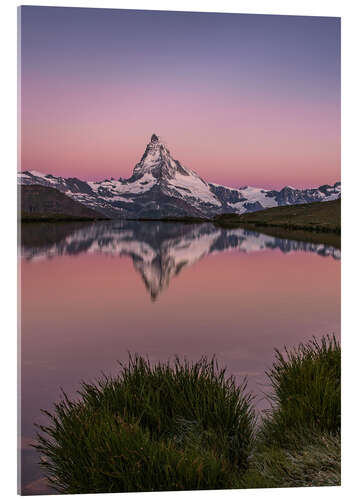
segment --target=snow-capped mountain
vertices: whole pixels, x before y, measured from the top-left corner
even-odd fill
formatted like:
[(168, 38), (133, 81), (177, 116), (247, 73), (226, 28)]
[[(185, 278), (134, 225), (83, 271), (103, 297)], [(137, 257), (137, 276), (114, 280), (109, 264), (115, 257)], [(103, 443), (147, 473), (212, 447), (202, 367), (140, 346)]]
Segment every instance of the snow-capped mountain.
[(246, 213), (276, 206), (333, 200), (341, 197), (341, 182), (336, 182), (333, 186), (324, 185), (317, 188), (297, 189), (287, 186), (279, 191), (251, 187), (231, 188), (207, 182), (193, 171), (183, 166), (173, 158), (165, 145), (154, 133), (140, 161), (134, 168), (132, 176), (128, 179), (113, 179), (101, 181), (85, 181), (75, 178), (64, 178), (38, 172), (34, 170), (18, 173), (19, 184), (39, 184), (56, 188), (75, 200), (112, 218), (155, 218), (188, 216), (209, 217), (223, 213)]
[(153, 221), (142, 224), (136, 221), (110, 221), (83, 225), (76, 223), (70, 223), (63, 225), (52, 225), (44, 232), (40, 225), (23, 225), (21, 239), (21, 256), (29, 260), (39, 260), (66, 255), (73, 255), (84, 253), (106, 255), (112, 257), (131, 257), (135, 268), (139, 272), (152, 299), (155, 300), (162, 291), (167, 288), (172, 278), (208, 255), (232, 250), (247, 253), (275, 250), (287, 253), (294, 251), (312, 252), (325, 257), (340, 259), (340, 250), (328, 245), (283, 239), (241, 229), (225, 229), (219, 228), (210, 223), (196, 224), (169, 224), (157, 221)]

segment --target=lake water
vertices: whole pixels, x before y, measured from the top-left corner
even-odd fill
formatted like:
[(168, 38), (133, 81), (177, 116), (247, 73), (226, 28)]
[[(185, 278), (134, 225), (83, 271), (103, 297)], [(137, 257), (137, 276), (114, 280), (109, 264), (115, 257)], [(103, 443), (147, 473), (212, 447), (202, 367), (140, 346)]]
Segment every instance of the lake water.
[(268, 389), (265, 372), (271, 365), (274, 347), (293, 346), (312, 337), (328, 333), (340, 334), (340, 250), (328, 246), (276, 238), (242, 229), (220, 229), (211, 224), (129, 222), (27, 224), (22, 228), (21, 247), (21, 385), (22, 486), (24, 494), (38, 494), (48, 492), (37, 463), (38, 457), (29, 445), (35, 436), (34, 422), (44, 423), (40, 409), (51, 409), (54, 401), (59, 400), (61, 387), (70, 395), (74, 395), (82, 380), (94, 380), (103, 372), (115, 374), (119, 368), (117, 362), (128, 360), (128, 351), (148, 356), (151, 361), (164, 360), (179, 354), (195, 361), (203, 355), (215, 355), (240, 382), (247, 375), (248, 386), (257, 396), (256, 406), (260, 409), (268, 406), (262, 394)]

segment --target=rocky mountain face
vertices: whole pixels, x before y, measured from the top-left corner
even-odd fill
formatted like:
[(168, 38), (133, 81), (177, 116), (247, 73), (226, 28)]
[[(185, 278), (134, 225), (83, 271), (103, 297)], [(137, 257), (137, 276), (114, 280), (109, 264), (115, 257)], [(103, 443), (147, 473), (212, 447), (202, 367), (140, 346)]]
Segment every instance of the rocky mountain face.
[(50, 219), (57, 220), (92, 220), (105, 218), (103, 215), (81, 204), (54, 188), (41, 185), (21, 185), (20, 194), (20, 202), (21, 220), (41, 219), (46, 220)]
[(21, 237), (21, 256), (29, 260), (39, 260), (64, 255), (75, 255), (83, 253), (107, 255), (111, 257), (130, 257), (136, 270), (140, 275), (152, 300), (156, 300), (162, 291), (168, 287), (171, 280), (181, 272), (208, 255), (232, 250), (247, 253), (275, 250), (287, 253), (294, 251), (313, 252), (322, 256), (340, 259), (340, 250), (327, 245), (283, 239), (242, 229), (226, 229), (217, 227), (211, 223), (193, 224), (177, 223), (173, 224), (157, 221), (151, 221), (144, 224), (137, 221), (105, 221), (100, 223), (86, 224), (73, 223), (59, 224), (48, 224), (40, 223), (23, 225)]
[(297, 189), (288, 186), (279, 191), (251, 187), (231, 188), (207, 182), (193, 171), (183, 166), (171, 156), (170, 152), (157, 135), (153, 134), (140, 161), (134, 168), (132, 176), (128, 179), (114, 179), (99, 181), (85, 181), (75, 178), (64, 178), (38, 172), (33, 170), (18, 173), (18, 182), (23, 185), (38, 184), (59, 190), (74, 200), (111, 218), (132, 218), (195, 217), (210, 217), (224, 213), (245, 213), (283, 205), (335, 200), (341, 196), (341, 184), (337, 181), (333, 186), (324, 185), (317, 188)]

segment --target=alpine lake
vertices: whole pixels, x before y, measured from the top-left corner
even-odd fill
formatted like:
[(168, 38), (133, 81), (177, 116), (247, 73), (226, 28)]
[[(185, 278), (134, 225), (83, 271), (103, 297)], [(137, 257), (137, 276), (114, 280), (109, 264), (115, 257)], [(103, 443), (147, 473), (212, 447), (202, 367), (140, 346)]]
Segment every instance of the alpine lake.
[(75, 396), (82, 380), (94, 381), (104, 373), (113, 375), (119, 371), (119, 362), (127, 362), (129, 353), (143, 355), (152, 361), (167, 360), (177, 355), (193, 361), (215, 355), (219, 363), (240, 381), (247, 377), (248, 387), (256, 396), (255, 402), (258, 411), (268, 407), (265, 393), (270, 391), (265, 372), (271, 365), (275, 348), (282, 349), (327, 334), (340, 335), (340, 249), (329, 245), (280, 238), (244, 229), (223, 229), (210, 223), (193, 224), (173, 222), (106, 221), (89, 223), (22, 223), (20, 249), (21, 311), (21, 473), (23, 494), (38, 494), (49, 493), (39, 466), (37, 452), (31, 447), (36, 435), (35, 423), (43, 424), (47, 421), (40, 409), (51, 410), (60, 397), (62, 388), (69, 396)]

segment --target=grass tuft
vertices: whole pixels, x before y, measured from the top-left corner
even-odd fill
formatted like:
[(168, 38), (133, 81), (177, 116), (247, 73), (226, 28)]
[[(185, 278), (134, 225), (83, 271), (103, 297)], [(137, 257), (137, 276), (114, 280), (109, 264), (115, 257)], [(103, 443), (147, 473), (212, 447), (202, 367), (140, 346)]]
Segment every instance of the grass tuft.
[(236, 487), (245, 488), (321, 486), (341, 485), (341, 446), (340, 442), (341, 410), (340, 394), (341, 376), (341, 348), (334, 336), (324, 336), (319, 342), (316, 338), (305, 344), (300, 344), (297, 348), (281, 352), (276, 350), (272, 368), (267, 373), (272, 386), (271, 400), (272, 406), (265, 414), (257, 434), (254, 452), (251, 458), (249, 468), (245, 475), (237, 478)]
[(41, 426), (36, 447), (42, 456), (41, 463), (52, 486), (61, 493), (81, 493), (230, 488), (233, 474), (243, 474), (247, 467), (253, 439), (255, 417), (250, 394), (246, 392), (246, 383), (237, 386), (232, 377), (227, 377), (225, 369), (220, 369), (216, 361), (203, 358), (195, 364), (176, 358), (173, 363), (160, 363), (153, 365), (147, 360), (138, 356), (130, 356), (128, 364), (122, 365), (118, 377), (104, 377), (94, 384), (83, 383), (77, 401), (70, 400), (65, 394), (52, 413), (46, 412), (50, 423), (46, 426)]
[(324, 336), (319, 342), (316, 338), (305, 344), (300, 344), (296, 349), (281, 351), (275, 349), (275, 358), (272, 368), (267, 373), (271, 383), (273, 392), (270, 397), (272, 404), (272, 408), (266, 412), (260, 432), (262, 440), (267, 444), (272, 444), (282, 446), (289, 446), (290, 438), (292, 429), (301, 436), (312, 431), (336, 435), (340, 433), (341, 419), (341, 352), (340, 345), (334, 336)]
[(62, 493), (88, 493), (243, 488), (255, 488), (339, 485), (341, 480), (340, 461), (340, 393), (341, 349), (334, 336), (326, 336), (281, 352), (276, 350), (272, 367), (267, 373), (271, 383), (271, 409), (264, 413), (261, 424), (257, 427), (250, 393), (246, 392), (246, 383), (237, 386), (234, 379), (218, 366), (216, 360), (203, 358), (194, 364), (176, 357), (173, 362), (152, 364), (141, 356), (131, 356), (116, 377), (104, 376), (94, 384), (83, 383), (77, 399), (72, 401), (64, 394), (52, 413), (45, 412), (50, 423), (46, 426), (39, 426), (38, 441), (35, 446), (41, 455), (41, 464), (52, 487)]

